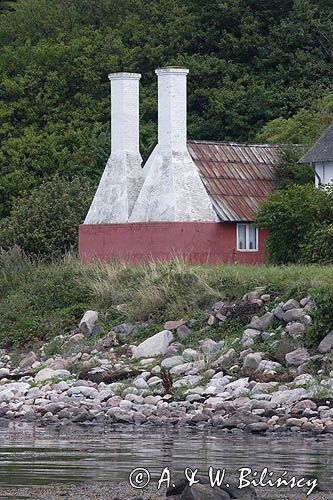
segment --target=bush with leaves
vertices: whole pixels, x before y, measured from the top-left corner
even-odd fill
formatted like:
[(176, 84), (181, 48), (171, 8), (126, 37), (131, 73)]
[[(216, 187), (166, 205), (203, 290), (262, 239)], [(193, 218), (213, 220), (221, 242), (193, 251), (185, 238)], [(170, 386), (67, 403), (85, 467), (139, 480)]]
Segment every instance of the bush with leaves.
[(27, 196), (17, 201), (9, 216), (0, 221), (0, 247), (9, 248), (16, 244), (29, 254), (41, 255), (48, 257), (63, 254), (77, 244), (78, 225), (83, 221), (92, 199), (92, 190), (88, 183), (77, 178), (70, 180), (62, 179), (59, 175), (55, 175), (33, 191)]
[(301, 247), (300, 262), (307, 264), (311, 263), (326, 264), (333, 264), (333, 223), (328, 224), (323, 224), (318, 227), (314, 227), (313, 230), (308, 233)]
[(309, 184), (313, 185), (315, 181), (314, 171), (310, 165), (298, 162), (302, 153), (302, 148), (294, 145), (287, 145), (280, 148), (278, 161), (274, 164), (274, 172), (278, 187), (282, 189), (290, 186), (293, 184)]
[(269, 229), (269, 233), (266, 243), (269, 254), (270, 261), (276, 264), (297, 263), (306, 258), (306, 248), (313, 248), (313, 256), (310, 262), (322, 262), (327, 252), (327, 248), (322, 250), (320, 246), (315, 254), (314, 245), (314, 231), (333, 223), (333, 191), (329, 189), (318, 189), (310, 185), (295, 185), (282, 190), (277, 190), (262, 204), (257, 217), (257, 223), (258, 227)]
[(311, 348), (316, 348), (324, 337), (333, 329), (333, 310), (332, 306), (333, 300), (333, 287), (325, 285), (309, 291), (315, 303), (315, 308), (311, 314), (313, 322), (306, 328), (304, 338), (305, 344)]

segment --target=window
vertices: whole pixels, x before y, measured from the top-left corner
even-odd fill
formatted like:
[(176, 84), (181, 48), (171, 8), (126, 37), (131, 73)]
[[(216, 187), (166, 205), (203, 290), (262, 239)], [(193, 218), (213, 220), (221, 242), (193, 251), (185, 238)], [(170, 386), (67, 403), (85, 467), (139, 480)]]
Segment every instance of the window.
[(258, 229), (251, 224), (246, 224), (240, 223), (242, 224), (237, 224), (237, 251), (258, 251)]

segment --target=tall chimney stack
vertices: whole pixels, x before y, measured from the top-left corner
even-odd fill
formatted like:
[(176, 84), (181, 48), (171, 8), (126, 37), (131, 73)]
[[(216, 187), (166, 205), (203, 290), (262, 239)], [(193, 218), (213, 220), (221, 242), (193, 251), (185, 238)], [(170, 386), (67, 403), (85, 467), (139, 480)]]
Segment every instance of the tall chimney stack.
[(123, 72), (110, 74), (112, 107), (111, 108), (111, 153), (84, 224), (102, 224), (127, 223), (143, 183), (143, 178), (141, 166), (142, 160), (139, 150), (139, 86), (140, 74)]
[(188, 69), (167, 67), (167, 68), (158, 69), (154, 72), (158, 75), (158, 142), (161, 149), (166, 152), (175, 151), (182, 152), (186, 151), (187, 131), (187, 108), (186, 84)]
[(208, 194), (202, 182), (197, 168), (187, 150), (187, 122), (186, 81), (189, 70), (184, 68), (167, 67), (155, 70), (158, 77), (158, 143), (146, 163), (143, 170), (145, 180), (129, 220), (131, 222), (164, 221), (217, 221), (217, 217)]

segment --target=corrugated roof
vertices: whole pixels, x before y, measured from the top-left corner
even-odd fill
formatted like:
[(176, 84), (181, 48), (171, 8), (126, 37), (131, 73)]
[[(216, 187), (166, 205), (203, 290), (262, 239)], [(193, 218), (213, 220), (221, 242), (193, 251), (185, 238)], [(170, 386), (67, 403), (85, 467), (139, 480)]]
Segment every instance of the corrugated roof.
[(219, 217), (224, 221), (254, 221), (259, 205), (273, 190), (276, 184), (274, 178), (274, 163), (278, 158), (278, 146), (270, 145), (255, 145), (221, 142), (199, 141), (188, 141), (188, 150), (200, 173), (201, 177)]
[(302, 160), (302, 161), (306, 163), (308, 162), (333, 161), (333, 122), (324, 132), (323, 134), (313, 147), (306, 153)]

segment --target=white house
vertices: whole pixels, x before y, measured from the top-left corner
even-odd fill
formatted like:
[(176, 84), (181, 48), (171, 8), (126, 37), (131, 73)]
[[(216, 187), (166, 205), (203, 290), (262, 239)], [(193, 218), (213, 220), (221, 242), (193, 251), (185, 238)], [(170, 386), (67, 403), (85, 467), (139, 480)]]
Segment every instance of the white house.
[(315, 173), (315, 181), (317, 187), (324, 184), (333, 183), (333, 122), (325, 131), (318, 141), (316, 143), (306, 154), (301, 161), (313, 165)]

